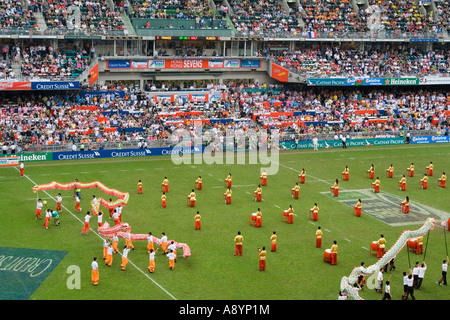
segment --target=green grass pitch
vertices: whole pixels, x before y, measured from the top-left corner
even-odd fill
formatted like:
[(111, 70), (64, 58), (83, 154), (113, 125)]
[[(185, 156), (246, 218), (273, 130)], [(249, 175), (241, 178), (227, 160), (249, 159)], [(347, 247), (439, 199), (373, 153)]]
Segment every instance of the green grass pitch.
[[(336, 178), (341, 180), (341, 172), (347, 164), (350, 169), (350, 181), (340, 181), (341, 191), (370, 189), (371, 180), (364, 175), (372, 162), (382, 183), (381, 191), (402, 199), (408, 194), (411, 201), (449, 214), (449, 189), (437, 188), (436, 181), (443, 171), (450, 171), (450, 148), (446, 145), (407, 145), (375, 147), (280, 152), (278, 173), (268, 177), (268, 185), (263, 187), (263, 203), (254, 202), (252, 194), (259, 182), (261, 164), (174, 164), (169, 157), (157, 157), (25, 163), (25, 177), (20, 177), (17, 168), (1, 168), (1, 188), (2, 204), (0, 229), (3, 247), (10, 247), (68, 251), (67, 255), (30, 298), (34, 300), (66, 299), (71, 300), (121, 299), (162, 300), (337, 300), (340, 281), (363, 261), (369, 266), (378, 260), (367, 251), (371, 243), (384, 233), (388, 250), (404, 230), (417, 230), (424, 222), (393, 226), (364, 212), (360, 218), (354, 216), (351, 207), (330, 197), (330, 187)], [(130, 223), (133, 233), (153, 233), (158, 239), (163, 231), (171, 239), (190, 245), (192, 256), (184, 259), (180, 251), (175, 270), (169, 270), (169, 260), (158, 251), (155, 273), (149, 274), (146, 241), (134, 242), (135, 248), (129, 255), (130, 262), (126, 271), (120, 269), (120, 255), (114, 255), (112, 267), (105, 266), (102, 259), (102, 240), (96, 232), (97, 222), (95, 215), (91, 220), (91, 230), (88, 236), (81, 236), (83, 218), (93, 195), (110, 198), (97, 189), (82, 189), (82, 213), (77, 213), (74, 208), (73, 191), (49, 190), (48, 194), (53, 197), (59, 192), (64, 196), (60, 227), (50, 223), (48, 230), (43, 229), (43, 218), (35, 220), (35, 193), (31, 192), (33, 185), (56, 181), (64, 183), (71, 182), (76, 178), (81, 182), (100, 181), (110, 188), (130, 193), (129, 203), (123, 210), (123, 221)], [(416, 291), (416, 298), (422, 300), (448, 300), (449, 288), (435, 284), (441, 274), (441, 265), (446, 256), (445, 235), (438, 219), (437, 227), (424, 237), (428, 267), (422, 290)], [(391, 275), (393, 300), (400, 300), (403, 291), (402, 272), (417, 261), (422, 262), (424, 255), (408, 254), (405, 247), (395, 260), (396, 270), (385, 274), (385, 280)], [(329, 248), (335, 239), (339, 244), (338, 264), (333, 266), (323, 262), (324, 249)], [(412, 161), (416, 166), (416, 177), (408, 178), (407, 192), (398, 190), (397, 182)], [(203, 177), (203, 190), (197, 192), (196, 208), (186, 206), (186, 199), (199, 175)], [(300, 199), (292, 200), (290, 192), (302, 167), (306, 169), (306, 184), (301, 185)], [(435, 174), (430, 179), (428, 191), (419, 189), (418, 182), (430, 161), (434, 162)], [(231, 205), (225, 205), (222, 196), (225, 190), (223, 181), (230, 171), (233, 177), (233, 199)], [(81, 289), (68, 289), (69, 266), (80, 267)], [(100, 284), (94, 287), (90, 281), (90, 264), (94, 256), (99, 257)], [(268, 251), (266, 272), (259, 272), (257, 249), (264, 245)], [(248, 225), (249, 217), (259, 206), (263, 215), (263, 227), (257, 228)], [(238, 230), (244, 237), (244, 256), (234, 256), (234, 238)], [(161, 208), (161, 183), (166, 175), (170, 182), (170, 191), (167, 195), (167, 208)], [(281, 222), (282, 211), (292, 204), (295, 211), (294, 225)], [(315, 231), (319, 225), (324, 229), (322, 249), (315, 248)], [(382, 295), (366, 287), (360, 294), (366, 300), (380, 299)], [(309, 210), (316, 201), (320, 208), (318, 221), (309, 220)], [(273, 230), (278, 234), (278, 251), (270, 252), (270, 236)], [(202, 230), (194, 230), (194, 216), (197, 209), (202, 217)], [(48, 201), (49, 208), (55, 208), (56, 202), (41, 190), (38, 196)], [(385, 169), (392, 163), (395, 168), (393, 180), (385, 177)], [(137, 183), (141, 178), (144, 194), (137, 195)], [(113, 225), (106, 212), (104, 220)], [(124, 240), (120, 239), (119, 248), (123, 248)]]

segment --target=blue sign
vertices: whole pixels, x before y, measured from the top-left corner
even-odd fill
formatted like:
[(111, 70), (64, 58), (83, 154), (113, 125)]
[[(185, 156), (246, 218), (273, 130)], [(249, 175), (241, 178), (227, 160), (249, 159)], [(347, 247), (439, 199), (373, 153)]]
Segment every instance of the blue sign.
[(79, 81), (58, 81), (60, 82), (52, 81), (44, 81), (40, 82), (31, 82), (31, 90), (70, 90), (79, 89), (80, 85)]
[(107, 68), (111, 69), (118, 68), (131, 68), (131, 60), (108, 60), (107, 63)]
[(57, 152), (53, 152), (53, 160), (81, 160), (86, 159), (109, 158), (134, 157), (154, 156), (167, 155), (176, 155), (189, 154), (204, 153), (204, 146), (194, 146), (192, 147), (186, 147), (184, 148), (180, 147), (152, 148), (130, 149), (115, 149), (101, 150), (79, 151)]
[(383, 85), (383, 78), (364, 78), (363, 81), (363, 85)]
[(241, 68), (261, 68), (261, 60), (241, 60), (240, 65)]
[(439, 143), (450, 143), (449, 136), (413, 136), (415, 137), (411, 137), (411, 144), (420, 144)]
[(438, 39), (410, 39), (410, 42), (438, 42)]

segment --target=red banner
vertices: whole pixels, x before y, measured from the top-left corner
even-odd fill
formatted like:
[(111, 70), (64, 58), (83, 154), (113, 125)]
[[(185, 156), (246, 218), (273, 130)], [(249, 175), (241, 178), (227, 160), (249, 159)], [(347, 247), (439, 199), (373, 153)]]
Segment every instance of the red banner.
[(89, 71), (89, 85), (91, 85), (95, 83), (98, 79), (98, 63), (96, 63)]
[(6, 81), (0, 81), (0, 90), (31, 90), (31, 82), (26, 82)]
[(206, 59), (177, 59), (173, 60), (169, 59), (170, 60), (165, 60), (165, 68), (176, 69), (200, 69), (209, 68), (208, 60)]
[(279, 81), (284, 82), (288, 82), (289, 75), (289, 71), (286, 69), (278, 65), (279, 64), (272, 63), (271, 66), (271, 77)]

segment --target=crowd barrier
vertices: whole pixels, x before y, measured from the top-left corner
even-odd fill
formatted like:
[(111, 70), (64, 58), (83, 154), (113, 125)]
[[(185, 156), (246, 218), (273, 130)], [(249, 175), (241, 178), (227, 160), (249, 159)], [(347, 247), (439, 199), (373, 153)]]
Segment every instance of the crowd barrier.
[[(78, 160), (87, 159), (110, 158), (140, 157), (153, 156), (172, 155), (193, 154), (204, 153), (206, 146), (177, 147), (140, 148), (120, 149), (107, 149), (99, 150), (77, 151), (48, 152), (42, 153), (25, 153), (1, 155), (4, 157), (17, 156), (19, 162), (49, 161), (56, 160)], [(352, 139), (346, 140), (346, 147), (357, 147), (373, 145), (373, 146), (386, 145), (400, 145), (405, 144), (405, 137), (391, 137), (389, 138), (374, 138)], [(449, 136), (445, 135), (439, 136), (412, 136), (409, 143), (413, 144), (446, 143), (450, 142)], [(297, 141), (288, 140), (280, 142), (280, 150), (311, 149), (315, 148), (311, 140), (305, 141)], [(318, 148), (342, 148), (343, 144), (342, 140), (318, 140)], [(231, 148), (235, 151), (250, 150), (246, 147), (245, 149), (241, 148)]]
[[(378, 138), (356, 139), (350, 139), (346, 140), (346, 147), (352, 147), (372, 145), (397, 145), (405, 143), (405, 137), (393, 137), (391, 138)], [(313, 141), (299, 141), (298, 143), (294, 141), (284, 141), (280, 143), (280, 149), (314, 149)], [(342, 140), (319, 140), (318, 143), (318, 148), (342, 148), (343, 144)]]

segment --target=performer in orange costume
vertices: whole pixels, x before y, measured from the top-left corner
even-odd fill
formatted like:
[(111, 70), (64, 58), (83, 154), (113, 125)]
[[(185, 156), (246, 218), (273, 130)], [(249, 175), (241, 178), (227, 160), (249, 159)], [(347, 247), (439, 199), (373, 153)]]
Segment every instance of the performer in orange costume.
[(377, 258), (381, 258), (384, 255), (385, 251), (385, 247), (386, 241), (383, 234), (382, 235), (381, 233), (380, 238), (377, 242), (378, 246), (377, 254)]
[(367, 174), (368, 178), (373, 179), (374, 177), (374, 165), (372, 164), (370, 168), (369, 169), (368, 171), (367, 169)]
[(334, 196), (337, 197), (339, 193), (339, 183), (338, 179), (336, 179), (334, 185), (329, 188), (331, 189)]
[(393, 176), (394, 168), (392, 164), (391, 164), (389, 168), (386, 170), (386, 174), (388, 178), (393, 178)]
[(201, 228), (201, 217), (199, 213), (199, 212), (198, 210), (194, 218), (195, 222), (195, 230), (200, 230)]
[(267, 186), (267, 175), (266, 171), (263, 171), (260, 177), (261, 185), (266, 186)]
[(99, 281), (99, 273), (98, 268), (97, 257), (94, 257), (92, 262), (91, 265), (92, 270), (91, 275), (91, 281), (93, 285), (98, 285)]
[(446, 175), (444, 171), (441, 177), (441, 178), (438, 179), (439, 186), (443, 188), (447, 187), (446, 186)]
[(192, 190), (188, 197), (189, 201), (189, 206), (194, 207), (195, 207), (196, 197), (196, 195), (194, 189), (192, 189)]
[(256, 213), (256, 222), (255, 226), (258, 227), (262, 227), (262, 213), (259, 207)]
[(422, 254), (423, 252), (423, 236), (419, 236), (417, 239), (417, 243), (416, 254)]
[(362, 203), (361, 199), (358, 199), (358, 201), (354, 207), (354, 214), (359, 217), (360, 215), (361, 217), (362, 209)]
[(261, 202), (262, 200), (262, 189), (260, 185), (259, 184), (257, 188), (253, 193), (254, 197), (257, 202)]
[(168, 181), (167, 177), (165, 177), (162, 183), (162, 191), (165, 192), (169, 192), (169, 179)]
[(306, 172), (304, 168), (303, 168), (301, 172), (298, 176), (298, 180), (300, 180), (297, 182), (304, 184), (305, 182)]
[(297, 182), (294, 188), (291, 188), (291, 194), (294, 199), (298, 199), (299, 197), (299, 193), (300, 187), (298, 183)]
[(380, 191), (380, 187), (381, 183), (379, 177), (377, 177), (375, 181), (372, 184), (372, 188), (374, 192), (375, 193), (379, 193)]
[(126, 269), (126, 267), (128, 263), (128, 253), (129, 253), (131, 249), (127, 246), (124, 246), (123, 252), (122, 255), (122, 261), (121, 268), (124, 272)]
[(225, 180), (225, 183), (227, 188), (231, 188), (232, 186), (232, 177), (230, 172)]
[(398, 183), (401, 190), (404, 191), (406, 190), (406, 178), (404, 174), (401, 179)]
[(333, 244), (330, 249), (331, 253), (331, 259), (330, 263), (333, 265), (337, 264), (337, 255), (338, 247), (337, 242), (338, 241), (334, 240)]
[(200, 175), (196, 180), (195, 183), (196, 189), (198, 190), (202, 190), (202, 179)]
[(271, 251), (274, 252), (277, 250), (277, 236), (275, 231), (273, 231), (270, 238), (271, 242)]
[(150, 273), (153, 273), (155, 269), (155, 258), (156, 252), (157, 252), (159, 248), (158, 248), (155, 250), (151, 249), (149, 253), (149, 265), (148, 269)]
[(342, 173), (343, 179), (344, 181), (348, 181), (349, 179), (349, 169), (347, 165)]
[(142, 194), (143, 193), (142, 184), (141, 180), (138, 180), (138, 185), (137, 183), (138, 189), (138, 194)]
[(237, 256), (238, 254), (241, 255), (243, 254), (243, 247), (242, 249), (243, 243), (243, 236), (242, 236), (240, 231), (238, 231), (237, 235), (234, 239), (235, 243), (235, 254), (233, 255)]
[(20, 170), (20, 176), (23, 177), (24, 175), (24, 163), (22, 162), (21, 161), (19, 166)]
[(111, 267), (112, 266), (113, 258), (113, 254), (114, 250), (112, 244), (108, 242), (107, 251), (105, 262), (106, 265)]
[(419, 180), (419, 185), (420, 185), (422, 189), (427, 189), (428, 181), (428, 177), (426, 173), (423, 178)]
[(433, 176), (433, 167), (434, 167), (432, 162), (430, 162), (430, 163), (426, 168), (428, 175), (429, 176)]
[(415, 164), (411, 163), (410, 167), (406, 169), (408, 176), (413, 177), (414, 175), (414, 165)]
[(166, 208), (167, 203), (166, 200), (166, 195), (164, 191), (161, 197), (161, 202), (162, 208)]
[(231, 204), (232, 198), (232, 192), (231, 188), (228, 188), (226, 192), (224, 194), (224, 199), (226, 202), (226, 204)]
[(152, 234), (152, 232), (149, 232), (149, 234), (147, 240), (147, 252), (150, 253), (154, 248), (154, 242)]
[(263, 246), (261, 250), (259, 247), (258, 251), (259, 257), (259, 270), (261, 271), (265, 271), (266, 267), (266, 255), (267, 253), (264, 246)]
[(322, 231), (320, 226), (319, 225), (317, 230), (316, 231), (316, 235), (315, 233), (316, 239), (316, 248), (321, 248), (322, 240)]
[(401, 201), (401, 209), (403, 213), (408, 214), (410, 210), (409, 209), (410, 205), (409, 202), (409, 198), (407, 195), (406, 198), (402, 203)]
[(316, 202), (313, 207), (313, 208), (310, 209), (310, 217), (312, 220), (316, 221), (318, 220), (318, 216), (319, 208)]

